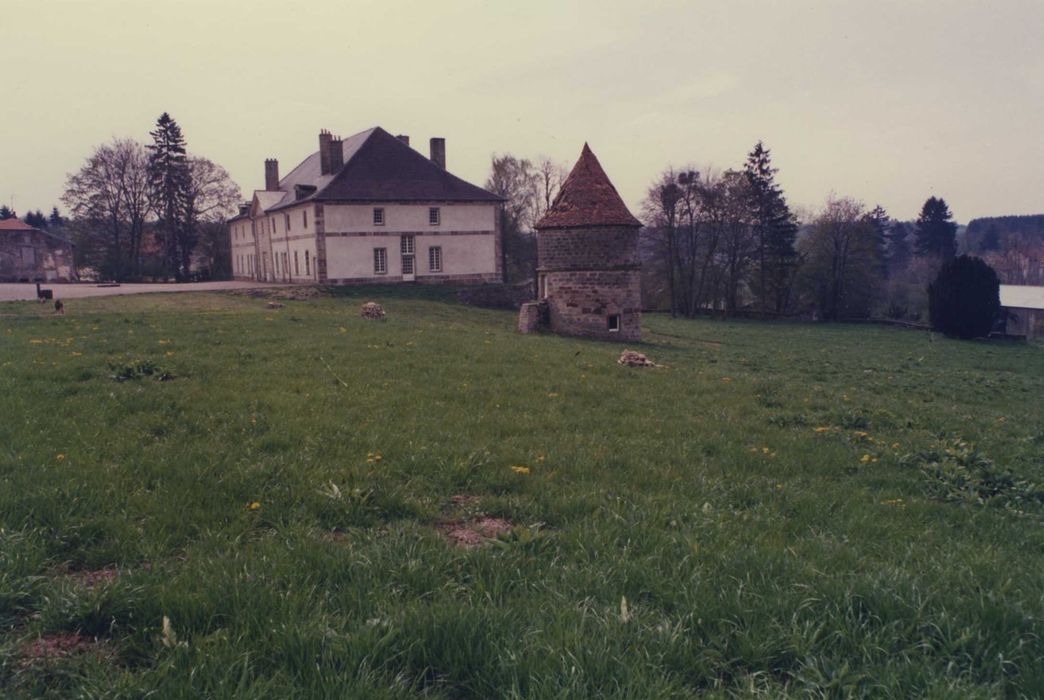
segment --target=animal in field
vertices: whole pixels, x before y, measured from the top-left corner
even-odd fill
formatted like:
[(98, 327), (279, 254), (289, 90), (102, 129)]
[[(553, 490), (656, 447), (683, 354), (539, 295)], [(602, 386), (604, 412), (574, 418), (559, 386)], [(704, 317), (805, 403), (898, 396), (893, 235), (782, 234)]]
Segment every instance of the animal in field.
[(64, 308), (64, 303), (60, 300), (55, 300), (54, 303), (55, 314), (64, 316), (65, 311)]
[(44, 302), (45, 300), (49, 300), (53, 299), (53, 290), (47, 289), (41, 289), (41, 286), (39, 282), (36, 282), (36, 288), (37, 298), (40, 303)]

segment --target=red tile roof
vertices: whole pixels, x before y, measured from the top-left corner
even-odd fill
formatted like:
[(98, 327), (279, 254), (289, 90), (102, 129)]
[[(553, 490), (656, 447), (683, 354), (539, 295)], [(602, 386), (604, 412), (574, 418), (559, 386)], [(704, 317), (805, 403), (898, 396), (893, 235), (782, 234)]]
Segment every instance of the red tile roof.
[(586, 142), (579, 159), (563, 184), (552, 206), (536, 224), (535, 228), (540, 229), (594, 226), (641, 226), (641, 222), (631, 214)]
[(0, 230), (8, 230), (31, 231), (39, 230), (32, 226), (31, 226), (16, 218), (8, 218), (10, 219), (0, 220)]

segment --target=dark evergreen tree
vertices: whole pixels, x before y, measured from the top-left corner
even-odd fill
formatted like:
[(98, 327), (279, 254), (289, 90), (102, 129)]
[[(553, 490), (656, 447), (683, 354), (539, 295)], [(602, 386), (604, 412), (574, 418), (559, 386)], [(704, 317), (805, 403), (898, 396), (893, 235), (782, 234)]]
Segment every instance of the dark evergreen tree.
[(192, 243), (184, 221), (187, 204), (187, 195), (190, 185), (190, 175), (184, 137), (176, 121), (166, 111), (157, 119), (156, 128), (150, 133), (154, 142), (146, 147), (149, 151), (148, 166), (149, 181), (153, 206), (159, 220), (158, 224), (169, 273), (173, 274), (176, 280), (181, 281), (188, 278)]
[(934, 281), (929, 286), (929, 311), (932, 328), (947, 335), (965, 339), (988, 336), (1000, 314), (999, 279), (995, 271), (980, 258), (963, 255), (945, 263)]
[(938, 257), (944, 260), (952, 259), (956, 253), (956, 236), (957, 224), (952, 221), (952, 215), (946, 203), (942, 198), (930, 197), (925, 203), (916, 223), (916, 251), (918, 255), (929, 255)]
[(874, 243), (878, 261), (878, 269), (882, 275), (887, 276), (888, 270), (887, 250), (890, 227), (890, 219), (885, 209), (878, 205), (865, 215), (865, 219), (874, 231)]
[(50, 215), (48, 219), (48, 227), (59, 227), (64, 225), (65, 221), (58, 210), (57, 206), (54, 206)]
[(47, 227), (47, 219), (40, 210), (27, 212), (24, 218), (25, 223), (36, 228), (42, 229)]
[(760, 140), (748, 155), (744, 168), (744, 172), (751, 186), (751, 207), (757, 244), (755, 277), (753, 283), (761, 310), (781, 313), (787, 309), (794, 273), (797, 266), (797, 256), (794, 245), (797, 232), (797, 224), (774, 177), (778, 170), (772, 166), (770, 151)]
[(14, 210), (10, 208), (6, 205), (2, 205), (0, 208), (0, 220), (4, 220), (14, 218), (16, 218), (16, 214)]
[(911, 256), (911, 250), (909, 236), (909, 226), (902, 222), (896, 222), (890, 227), (888, 235), (887, 262), (889, 274), (905, 269), (909, 263)]

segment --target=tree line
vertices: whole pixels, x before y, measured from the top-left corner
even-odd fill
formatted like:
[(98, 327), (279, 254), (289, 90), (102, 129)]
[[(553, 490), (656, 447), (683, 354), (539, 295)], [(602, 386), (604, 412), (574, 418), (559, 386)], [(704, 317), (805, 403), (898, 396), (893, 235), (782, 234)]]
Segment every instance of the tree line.
[[(828, 320), (855, 319), (879, 316), (910, 320), (928, 319), (928, 286), (944, 263), (957, 253), (956, 226), (945, 200), (929, 196), (914, 222), (896, 220), (881, 206), (869, 208), (854, 198), (831, 195), (821, 208), (800, 218), (791, 208), (778, 181), (770, 149), (760, 141), (750, 150), (741, 168), (723, 170), (667, 167), (649, 187), (641, 206), (644, 305), (680, 316), (713, 315), (806, 316)], [(551, 205), (567, 170), (545, 157), (534, 161), (507, 154), (493, 157), (486, 188), (506, 198), (502, 219), (504, 267), (509, 282), (528, 282), (533, 276), (536, 255), (533, 225)]]
[(189, 154), (180, 126), (168, 113), (161, 114), (150, 134), (152, 141), (145, 145), (133, 139), (117, 138), (96, 148), (77, 172), (68, 175), (63, 200), (72, 215), (64, 231), (77, 246), (78, 266), (92, 269), (97, 277), (119, 281), (150, 278), (183, 281), (201, 276), (227, 276), (231, 266), (225, 221), (240, 203), (240, 191), (224, 169), (205, 158)]

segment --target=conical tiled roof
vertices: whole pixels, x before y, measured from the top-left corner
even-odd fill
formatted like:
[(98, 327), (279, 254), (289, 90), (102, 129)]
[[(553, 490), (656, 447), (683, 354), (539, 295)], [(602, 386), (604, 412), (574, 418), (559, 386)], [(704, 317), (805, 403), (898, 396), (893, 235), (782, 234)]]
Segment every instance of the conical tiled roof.
[(535, 228), (540, 229), (593, 226), (641, 226), (641, 222), (631, 214), (586, 142), (580, 157), (562, 186), (551, 207), (537, 223)]

